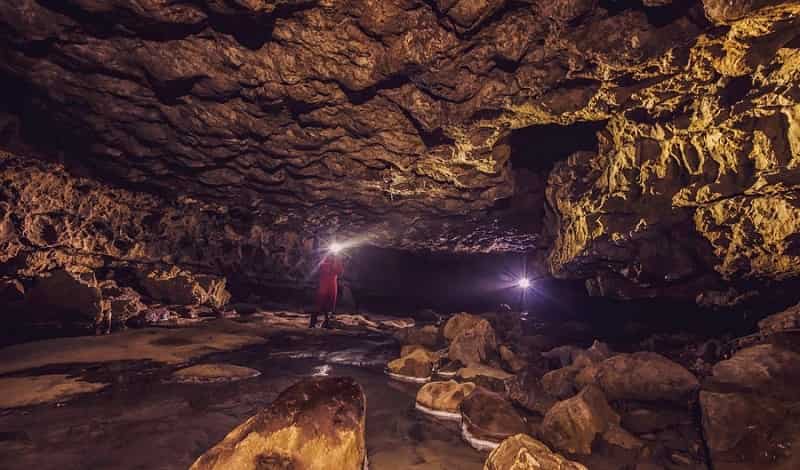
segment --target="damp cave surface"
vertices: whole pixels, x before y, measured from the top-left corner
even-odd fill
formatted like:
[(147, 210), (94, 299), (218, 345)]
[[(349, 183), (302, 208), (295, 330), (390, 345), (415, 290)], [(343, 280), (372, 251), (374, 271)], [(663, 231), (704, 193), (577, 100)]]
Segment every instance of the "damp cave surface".
[(800, 154), (800, 3), (793, 1), (705, 0), (283, 1), (279, 2), (116, 0), (21, 0), (0, 6), (0, 469), (518, 470), (533, 465), (544, 470), (794, 470), (800, 468)]

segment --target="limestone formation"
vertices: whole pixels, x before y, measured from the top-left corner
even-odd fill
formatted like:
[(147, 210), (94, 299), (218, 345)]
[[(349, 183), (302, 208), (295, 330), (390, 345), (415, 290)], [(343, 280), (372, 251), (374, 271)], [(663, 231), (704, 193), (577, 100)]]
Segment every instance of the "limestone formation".
[[(557, 278), (585, 279), (590, 293), (621, 298), (670, 297), (700, 301), (745, 281), (787, 280), (798, 276), (797, 231), (798, 90), (800, 5), (790, 0), (706, 0), (702, 2), (493, 1), (425, 2), (349, 0), (333, 2), (250, 2), (72, 1), (68, 4), (23, 0), (0, 4), (0, 73), (7, 82), (1, 101), (12, 103), (0, 116), (0, 144), (38, 150), (0, 162), (0, 263), (15, 276), (31, 277), (58, 269), (140, 263), (161, 270), (175, 266), (201, 274), (281, 282), (301, 279), (311, 268), (313, 234), (369, 235), (376, 246), (457, 251), (547, 251), (547, 270)], [(515, 137), (542, 126), (579, 126), (596, 125), (598, 142), (550, 166), (534, 144), (519, 144)], [(73, 176), (36, 156), (62, 161)], [(744, 291), (726, 298), (739, 303)], [(543, 168), (526, 174), (525, 165)]]
[(482, 319), (470, 327), (463, 330), (454, 337), (449, 344), (448, 353), (449, 360), (457, 361), (466, 366), (475, 365), (485, 363), (491, 358), (497, 354), (497, 341), (495, 333), (490, 323), (486, 320)]
[(366, 399), (360, 386), (352, 378), (327, 378), (323, 379), (307, 379), (287, 389), (270, 405), (234, 429), (221, 441), (197, 459), (191, 467), (193, 470), (208, 469), (228, 469), (239, 470), (263, 468), (292, 468), (312, 470), (362, 470), (366, 460), (365, 437)]
[(602, 391), (591, 384), (585, 388), (575, 397), (556, 403), (546, 414), (541, 427), (541, 433), (545, 440), (558, 450), (575, 454), (590, 454), (592, 450), (592, 444), (598, 434), (602, 434), (620, 424), (620, 417), (608, 404)]
[(506, 438), (519, 433), (529, 433), (528, 421), (517, 412), (509, 401), (505, 400), (503, 396), (480, 387), (478, 387), (462, 402), (461, 407), (462, 421), (461, 425), (462, 437), (471, 445), (479, 450), (489, 450), (494, 448)]
[(423, 348), (414, 350), (408, 354), (392, 361), (388, 363), (387, 368), (389, 375), (397, 379), (415, 382), (426, 382), (430, 380), (434, 367), (438, 360), (438, 355)]

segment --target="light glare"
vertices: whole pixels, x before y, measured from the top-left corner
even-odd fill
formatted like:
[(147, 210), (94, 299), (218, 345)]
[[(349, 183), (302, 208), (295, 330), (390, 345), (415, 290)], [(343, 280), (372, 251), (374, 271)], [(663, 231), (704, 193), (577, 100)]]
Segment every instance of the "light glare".
[(526, 289), (529, 287), (530, 287), (530, 280), (527, 278), (521, 278), (518, 282), (517, 284), (519, 288)]

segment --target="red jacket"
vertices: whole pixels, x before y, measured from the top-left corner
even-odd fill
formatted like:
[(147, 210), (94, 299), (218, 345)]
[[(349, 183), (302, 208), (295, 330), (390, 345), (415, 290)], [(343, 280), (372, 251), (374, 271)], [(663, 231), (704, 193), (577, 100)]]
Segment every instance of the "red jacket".
[(316, 303), (318, 311), (323, 312), (333, 312), (336, 306), (338, 287), (338, 276), (342, 274), (344, 269), (341, 260), (336, 255), (330, 255), (325, 257), (319, 269), (319, 284)]

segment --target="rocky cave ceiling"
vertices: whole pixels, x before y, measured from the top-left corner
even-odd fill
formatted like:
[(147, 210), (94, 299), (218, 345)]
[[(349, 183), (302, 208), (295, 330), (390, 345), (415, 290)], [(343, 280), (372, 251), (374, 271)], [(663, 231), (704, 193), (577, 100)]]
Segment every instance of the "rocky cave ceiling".
[[(758, 279), (790, 279), (800, 274), (800, 2), (772, 0), (506, 0), (192, 0), (19, 0), (0, 3), (0, 70), (5, 86), (0, 135), (18, 129), (22, 139), (64, 162), (72, 174), (92, 177), (91, 197), (136, 207), (122, 217), (139, 223), (161, 203), (186, 234), (205, 233), (207, 246), (234, 224), (240, 244), (253, 243), (254, 226), (271, 233), (370, 235), (372, 244), (399, 248), (459, 251), (536, 252), (553, 277), (587, 280), (590, 293), (620, 297), (673, 296), (726, 304), (746, 294), (736, 282)], [(31, 183), (41, 171), (73, 189), (82, 185), (41, 166), (2, 162), (7, 191), (1, 217), (26, 204), (25, 193), (51, 191)], [(144, 237), (133, 234), (129, 245), (93, 248), (117, 259), (153, 258), (175, 251), (177, 242), (133, 250)], [(133, 197), (144, 189), (167, 203)], [(211, 212), (215, 223), (197, 223)]]

